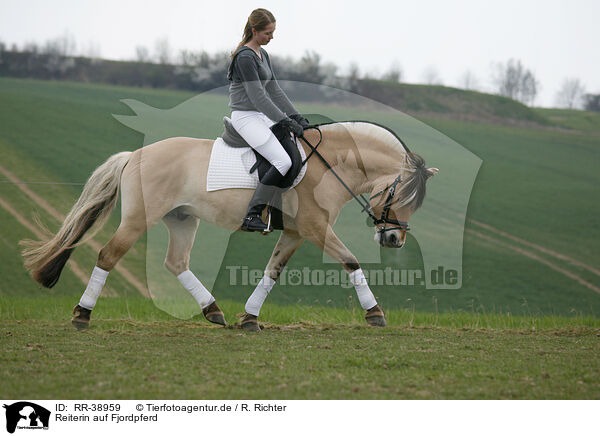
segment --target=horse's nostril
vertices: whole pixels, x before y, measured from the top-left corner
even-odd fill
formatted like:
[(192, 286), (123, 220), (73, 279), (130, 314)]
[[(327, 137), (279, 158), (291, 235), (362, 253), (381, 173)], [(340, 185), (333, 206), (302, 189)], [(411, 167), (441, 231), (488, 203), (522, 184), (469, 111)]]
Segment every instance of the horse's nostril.
[(396, 244), (397, 240), (396, 236), (395, 234), (391, 234), (389, 238), (389, 241), (391, 245)]

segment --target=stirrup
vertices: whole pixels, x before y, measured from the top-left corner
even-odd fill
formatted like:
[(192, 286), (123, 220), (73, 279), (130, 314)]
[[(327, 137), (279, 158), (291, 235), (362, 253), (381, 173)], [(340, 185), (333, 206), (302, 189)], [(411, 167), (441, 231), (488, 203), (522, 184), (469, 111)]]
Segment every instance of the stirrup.
[(267, 234), (271, 231), (270, 224), (270, 214), (269, 217), (268, 224), (265, 225), (262, 221), (260, 216), (256, 214), (247, 215), (242, 222), (241, 231), (252, 232), (259, 231), (263, 234)]
[(265, 235), (269, 233), (273, 230), (271, 224), (271, 215), (272, 217), (271, 211), (271, 207), (269, 206), (267, 210), (267, 219), (266, 228), (264, 232), (261, 234)]

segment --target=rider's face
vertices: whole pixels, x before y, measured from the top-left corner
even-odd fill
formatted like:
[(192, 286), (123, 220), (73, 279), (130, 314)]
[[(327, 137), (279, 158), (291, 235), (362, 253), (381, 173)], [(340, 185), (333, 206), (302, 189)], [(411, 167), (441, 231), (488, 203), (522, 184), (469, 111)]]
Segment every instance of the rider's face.
[(268, 44), (273, 37), (275, 29), (276, 28), (275, 23), (271, 23), (262, 30), (260, 31), (253, 30), (253, 39), (260, 45), (264, 45)]

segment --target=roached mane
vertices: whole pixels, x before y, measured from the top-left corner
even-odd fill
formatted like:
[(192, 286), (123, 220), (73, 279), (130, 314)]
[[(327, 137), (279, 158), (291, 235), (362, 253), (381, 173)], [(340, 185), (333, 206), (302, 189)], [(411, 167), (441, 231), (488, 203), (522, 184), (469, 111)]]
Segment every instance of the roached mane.
[(424, 159), (418, 154), (411, 152), (403, 140), (390, 129), (385, 126), (375, 123), (367, 121), (345, 121), (319, 124), (318, 126), (334, 124), (342, 125), (349, 130), (360, 129), (360, 133), (368, 135), (379, 141), (394, 150), (399, 151), (404, 155), (404, 161), (401, 165), (402, 182), (399, 190), (395, 196), (397, 198), (390, 200), (394, 203), (398, 202), (400, 207), (408, 206), (415, 210), (419, 208), (422, 204), (426, 194), (426, 180), (433, 175), (427, 168)]

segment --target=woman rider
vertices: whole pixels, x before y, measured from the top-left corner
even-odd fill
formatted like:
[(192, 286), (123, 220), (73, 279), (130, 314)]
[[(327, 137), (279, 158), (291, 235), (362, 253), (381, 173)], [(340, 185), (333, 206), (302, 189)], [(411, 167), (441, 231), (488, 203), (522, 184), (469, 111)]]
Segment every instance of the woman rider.
[(254, 150), (270, 162), (272, 166), (264, 175), (256, 190), (242, 224), (241, 231), (268, 231), (267, 225), (262, 222), (261, 215), (266, 205), (280, 188), (276, 186), (287, 173), (292, 165), (291, 159), (271, 129), (278, 131), (285, 130), (287, 134), (281, 136), (282, 140), (290, 140), (289, 131), (299, 136), (303, 134), (303, 128), (310, 124), (298, 112), (280, 87), (273, 72), (268, 54), (261, 46), (269, 43), (275, 30), (275, 18), (268, 10), (260, 8), (252, 11), (245, 26), (243, 38), (232, 55), (232, 61), (229, 67), (228, 78), (231, 82), (229, 89), (232, 124), (236, 130)]

